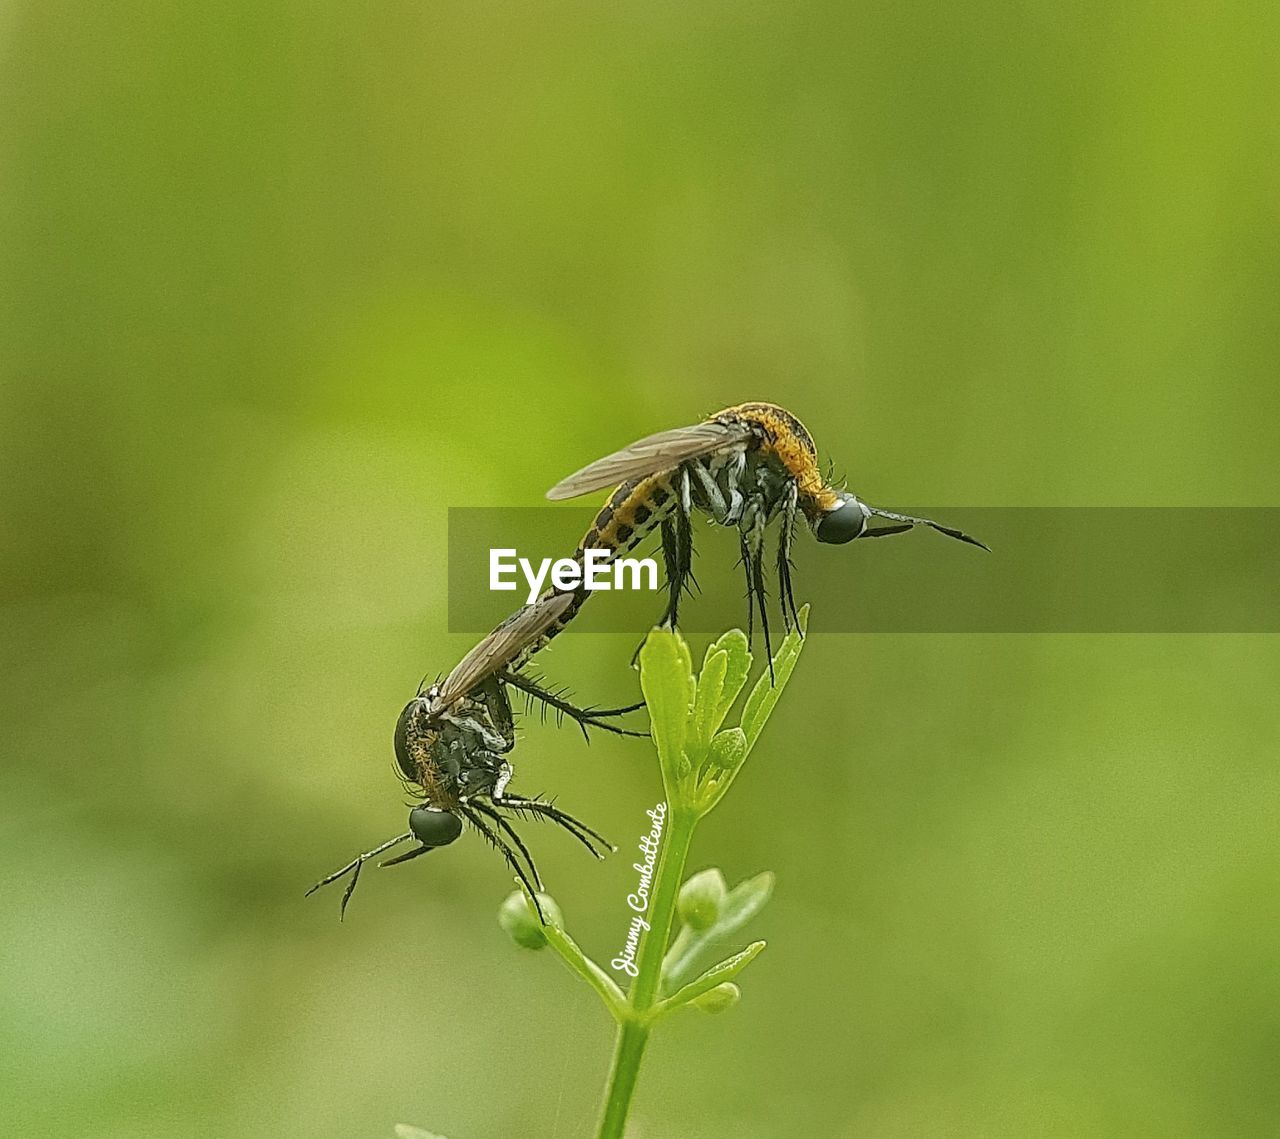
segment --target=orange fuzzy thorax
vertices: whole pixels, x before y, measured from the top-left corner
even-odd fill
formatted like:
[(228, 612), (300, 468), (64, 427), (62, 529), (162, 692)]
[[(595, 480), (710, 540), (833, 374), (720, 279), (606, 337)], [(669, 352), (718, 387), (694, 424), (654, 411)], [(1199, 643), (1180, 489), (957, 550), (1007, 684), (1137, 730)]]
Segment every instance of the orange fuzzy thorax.
[(725, 409), (710, 417), (711, 421), (749, 424), (755, 427), (760, 438), (757, 453), (773, 457), (795, 480), (801, 506), (812, 519), (835, 508), (840, 503), (836, 492), (828, 485), (819, 468), (816, 447), (810, 434), (798, 418), (781, 406), (760, 402), (750, 402)]

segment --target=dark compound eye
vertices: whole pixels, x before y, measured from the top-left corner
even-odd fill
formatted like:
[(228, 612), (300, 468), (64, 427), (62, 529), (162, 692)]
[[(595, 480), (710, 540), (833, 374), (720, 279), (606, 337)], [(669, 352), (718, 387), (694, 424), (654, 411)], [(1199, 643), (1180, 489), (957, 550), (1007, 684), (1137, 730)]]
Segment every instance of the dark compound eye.
[(408, 731), (413, 714), (418, 701), (415, 699), (406, 706), (398, 719), (394, 733), (393, 744), (397, 763), (404, 777), (411, 781), (417, 780), (418, 774), (408, 749)]
[(438, 847), (450, 843), (459, 837), (462, 831), (462, 822), (457, 816), (447, 811), (424, 806), (420, 806), (411, 810), (409, 821), (410, 830), (423, 845), (430, 847)]
[(822, 518), (815, 527), (815, 537), (820, 542), (832, 544), (842, 544), (858, 538), (864, 532), (867, 522), (867, 516), (861, 503), (852, 496), (845, 496), (841, 504)]

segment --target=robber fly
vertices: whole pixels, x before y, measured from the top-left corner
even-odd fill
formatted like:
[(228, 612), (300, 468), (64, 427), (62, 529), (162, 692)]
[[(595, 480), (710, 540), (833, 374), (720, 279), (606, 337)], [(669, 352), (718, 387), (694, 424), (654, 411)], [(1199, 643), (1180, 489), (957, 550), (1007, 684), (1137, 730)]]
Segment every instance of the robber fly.
[(520, 671), (573, 602), (574, 594), (550, 595), (516, 612), (474, 647), (443, 681), (418, 692), (399, 715), (394, 734), (394, 750), (401, 777), (419, 800), (409, 812), (409, 830), (366, 852), (311, 887), (307, 893), (350, 875), (341, 903), (343, 915), (365, 862), (413, 839), (418, 845), (381, 863), (383, 867), (403, 863), (456, 841), (467, 823), (495, 848), (529, 891), (541, 916), (535, 893), (543, 886), (530, 852), (512, 826), (510, 818), (547, 820), (567, 831), (598, 858), (613, 847), (601, 835), (554, 804), (506, 790), (514, 772), (508, 756), (515, 744), (514, 719), (507, 688), (517, 688), (556, 712), (574, 719), (585, 730), (590, 725), (623, 734), (640, 735), (604, 722), (605, 718), (635, 710), (643, 704), (614, 709), (579, 708)]
[[(780, 604), (785, 627), (799, 619), (792, 583), (791, 545), (798, 516), (803, 514), (819, 543), (843, 544), (858, 538), (884, 537), (921, 525), (987, 550), (983, 543), (961, 531), (939, 523), (870, 506), (849, 492), (834, 488), (822, 474), (812, 436), (795, 416), (775, 404), (752, 402), (724, 409), (701, 423), (648, 436), (575, 472), (547, 491), (547, 499), (564, 500), (607, 487), (616, 487), (592, 529), (621, 524), (630, 529), (661, 527), (669, 600), (660, 624), (675, 627), (680, 598), (692, 579), (691, 513), (697, 508), (718, 525), (737, 527), (748, 592), (749, 630), (758, 609), (767, 653), (772, 656), (765, 599), (764, 540), (766, 528), (776, 517), (780, 522), (776, 564)], [(875, 518), (890, 520), (891, 525), (872, 525)]]

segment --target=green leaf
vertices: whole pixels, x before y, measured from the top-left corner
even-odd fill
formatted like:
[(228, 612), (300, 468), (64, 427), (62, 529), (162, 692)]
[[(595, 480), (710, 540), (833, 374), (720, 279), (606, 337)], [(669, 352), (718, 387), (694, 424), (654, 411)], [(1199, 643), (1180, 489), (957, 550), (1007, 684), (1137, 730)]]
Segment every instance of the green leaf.
[(695, 765), (701, 761), (708, 745), (736, 699), (748, 676), (752, 658), (743, 631), (735, 629), (724, 634), (708, 648), (697, 684), (697, 695), (691, 720), (691, 738), (687, 750)]
[(807, 627), (809, 607), (805, 606), (800, 612), (798, 627), (792, 627), (773, 659), (772, 677), (767, 672), (760, 677), (748, 698), (743, 711), (741, 726), (746, 738), (748, 751), (753, 747), (791, 676), (804, 643), (804, 632)]
[(722, 914), (716, 928), (721, 936), (735, 931), (758, 913), (771, 897), (776, 879), (772, 871), (765, 871), (740, 883), (729, 892), (724, 904)]
[(727, 669), (720, 701), (715, 728), (720, 726), (745, 684), (751, 668), (753, 658), (749, 648), (749, 642), (741, 629), (733, 629), (722, 635), (712, 647), (723, 651), (728, 655)]
[(736, 932), (761, 910), (771, 897), (775, 881), (774, 873), (766, 871), (740, 883), (730, 891), (723, 902), (718, 920), (708, 929), (697, 931), (686, 925), (680, 932), (663, 962), (663, 990), (669, 992), (686, 983), (693, 972), (698, 958), (706, 948), (713, 944), (719, 944)]
[(660, 758), (668, 800), (673, 799), (687, 764), (685, 750), (690, 710), (694, 702), (696, 689), (688, 645), (678, 633), (655, 627), (646, 639), (640, 654), (641, 685), (648, 709), (651, 733)]
[(712, 967), (699, 977), (654, 1006), (651, 1015), (654, 1020), (666, 1015), (738, 975), (766, 946), (766, 942), (757, 940), (742, 951)]
[(689, 728), (686, 752), (692, 764), (697, 765), (703, 761), (712, 736), (716, 730), (715, 716), (720, 700), (728, 663), (728, 653), (714, 652), (714, 646), (708, 651), (702, 670), (697, 679), (697, 690), (693, 710), (689, 720)]

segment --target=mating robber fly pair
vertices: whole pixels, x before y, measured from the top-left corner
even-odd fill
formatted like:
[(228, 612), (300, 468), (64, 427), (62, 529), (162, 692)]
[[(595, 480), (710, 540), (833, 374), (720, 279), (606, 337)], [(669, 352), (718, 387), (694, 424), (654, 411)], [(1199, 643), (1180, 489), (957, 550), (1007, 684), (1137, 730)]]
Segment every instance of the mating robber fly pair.
[[(921, 525), (986, 550), (980, 540), (940, 523), (870, 506), (823, 478), (812, 438), (798, 418), (776, 404), (748, 403), (723, 410), (700, 424), (651, 435), (585, 467), (547, 491), (549, 500), (568, 499), (608, 487), (615, 487), (576, 549), (579, 563), (588, 549), (605, 550), (617, 558), (660, 529), (669, 598), (660, 625), (676, 627), (681, 596), (693, 581), (692, 517), (698, 512), (718, 526), (737, 529), (747, 587), (749, 637), (758, 611), (768, 659), (772, 658), (765, 586), (765, 537), (768, 526), (779, 523), (775, 562), (780, 607), (785, 628), (799, 619), (792, 578), (791, 548), (797, 523), (803, 516), (819, 542), (833, 544), (897, 534)], [(591, 592), (582, 587), (566, 592), (551, 590), (504, 621), (467, 654), (442, 682), (420, 691), (401, 712), (394, 734), (395, 756), (405, 784), (420, 801), (410, 810), (408, 831), (363, 854), (314, 885), (308, 893), (350, 875), (340, 904), (344, 914), (364, 863), (412, 839), (418, 845), (379, 864), (395, 866), (455, 841), (468, 823), (498, 851), (535, 901), (542, 882), (531, 854), (512, 825), (512, 819), (545, 820), (563, 828), (598, 858), (613, 847), (598, 833), (551, 802), (509, 792), (516, 728), (508, 689), (514, 688), (558, 716), (571, 718), (584, 730), (594, 727), (624, 735), (645, 735), (608, 722), (644, 705), (602, 710), (578, 706), (529, 675), (527, 665), (578, 613)]]

